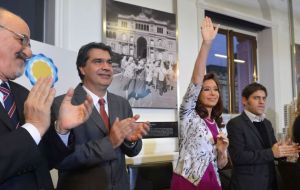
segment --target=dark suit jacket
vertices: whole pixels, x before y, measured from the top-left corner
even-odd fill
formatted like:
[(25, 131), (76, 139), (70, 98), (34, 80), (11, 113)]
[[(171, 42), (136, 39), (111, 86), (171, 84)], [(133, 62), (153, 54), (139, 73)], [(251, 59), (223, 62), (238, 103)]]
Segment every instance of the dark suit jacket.
[[(49, 137), (50, 141), (46, 143), (46, 138), (41, 141), (37, 147), (37, 145), (29, 133), (24, 128), (20, 127), (16, 130), (11, 124), (6, 111), (0, 103), (0, 189), (3, 190), (39, 190), (44, 189), (46, 190), (53, 189), (52, 181), (50, 176), (49, 169), (56, 164), (54, 161), (59, 162), (66, 154), (65, 150), (69, 150), (67, 149), (61, 148), (62, 143), (57, 135), (54, 131), (48, 131), (45, 137)], [(12, 94), (13, 93), (15, 100), (20, 124), (23, 125), (25, 121), (23, 112), (24, 108), (24, 103), (28, 95), (28, 90), (20, 85), (10, 81), (9, 83)], [(47, 155), (42, 151), (44, 146), (47, 146)], [(46, 157), (50, 159), (48, 164)]]
[[(232, 160), (233, 166), (230, 188), (232, 190), (267, 190), (268, 181), (275, 176), (274, 159), (273, 154), (271, 148), (265, 149), (264, 147), (263, 140), (254, 125), (245, 113), (244, 111), (242, 114), (230, 120), (227, 125), (228, 134), (229, 142), (229, 150), (230, 156)], [(276, 143), (274, 133), (271, 122), (265, 118), (263, 122), (267, 129), (268, 141), (271, 146)]]
[[(140, 151), (142, 146), (142, 142), (140, 139), (135, 146), (131, 148), (129, 148), (123, 145), (119, 148), (113, 149), (112, 145), (108, 137), (108, 130), (104, 125), (99, 113), (94, 107), (90, 118), (82, 125), (72, 130), (70, 135), (72, 136), (75, 146), (74, 152), (64, 159), (58, 168), (59, 172), (58, 189), (61, 190), (112, 190), (129, 190), (129, 179), (126, 171), (125, 158), (125, 154), (129, 156), (136, 156)], [(111, 126), (117, 117), (121, 120), (132, 116), (132, 111), (128, 101), (121, 97), (108, 92), (107, 97), (109, 112), (109, 118)], [(72, 101), (72, 103), (77, 105), (82, 103), (85, 99), (86, 93), (81, 84), (76, 87)], [(61, 96), (56, 98), (53, 105), (54, 117), (58, 115), (57, 110), (59, 109), (63, 96)]]
[(296, 143), (300, 143), (300, 116), (297, 116), (294, 121), (293, 126), (293, 134), (294, 140)]

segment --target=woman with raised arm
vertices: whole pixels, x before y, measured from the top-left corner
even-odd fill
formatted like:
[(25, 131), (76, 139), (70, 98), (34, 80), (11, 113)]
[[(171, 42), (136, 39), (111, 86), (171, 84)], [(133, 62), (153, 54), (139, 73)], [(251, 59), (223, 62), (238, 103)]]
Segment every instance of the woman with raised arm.
[(171, 190), (221, 190), (221, 185), (218, 173), (218, 168), (222, 168), (228, 163), (227, 152), (228, 142), (226, 129), (222, 121), (221, 115), (223, 110), (223, 106), (219, 89), (219, 84), (214, 74), (205, 74), (206, 63), (209, 51), (213, 41), (218, 31), (218, 25), (215, 29), (210, 18), (205, 17), (201, 27), (201, 31), (203, 40), (197, 59), (195, 63), (193, 73), (190, 84), (184, 97), (180, 109), (180, 127), (179, 150), (179, 157), (173, 175), (171, 186)]

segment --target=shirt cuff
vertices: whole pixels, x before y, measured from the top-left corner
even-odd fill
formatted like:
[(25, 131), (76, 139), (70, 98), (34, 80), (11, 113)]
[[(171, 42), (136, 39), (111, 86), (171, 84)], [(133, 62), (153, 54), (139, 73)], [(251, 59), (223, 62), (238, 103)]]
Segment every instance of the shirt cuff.
[(38, 130), (35, 126), (30, 123), (25, 123), (25, 124), (20, 127), (22, 127), (27, 130), (32, 137), (36, 143), (38, 145), (41, 139), (41, 136)]
[(60, 138), (67, 147), (68, 145), (68, 141), (70, 133), (71, 132), (67, 132), (69, 133), (63, 134), (56, 133), (58, 134)]

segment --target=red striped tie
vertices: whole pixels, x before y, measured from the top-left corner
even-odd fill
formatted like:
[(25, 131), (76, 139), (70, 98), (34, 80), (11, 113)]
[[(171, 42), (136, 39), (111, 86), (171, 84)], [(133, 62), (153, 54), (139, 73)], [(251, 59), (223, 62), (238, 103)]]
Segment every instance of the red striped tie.
[(106, 128), (109, 130), (109, 119), (107, 114), (105, 110), (105, 100), (102, 98), (99, 99), (100, 109), (100, 115), (104, 123)]
[(19, 126), (19, 121), (18, 116), (16, 110), (16, 104), (14, 100), (13, 94), (10, 91), (9, 87), (6, 82), (3, 82), (0, 86), (0, 93), (1, 91), (3, 95), (3, 99), (5, 110), (7, 111), (8, 115), (11, 120), (12, 123), (15, 128), (18, 128)]

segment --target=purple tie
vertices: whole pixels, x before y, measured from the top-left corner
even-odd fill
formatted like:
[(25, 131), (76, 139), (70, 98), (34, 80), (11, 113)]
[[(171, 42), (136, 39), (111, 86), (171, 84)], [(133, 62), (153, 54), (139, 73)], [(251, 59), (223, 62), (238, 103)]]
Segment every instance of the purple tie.
[(0, 86), (0, 91), (1, 91), (3, 95), (3, 99), (5, 110), (6, 110), (11, 121), (11, 122), (16, 129), (19, 127), (19, 121), (18, 116), (16, 110), (16, 103), (15, 103), (13, 95), (10, 90), (9, 87), (6, 82), (2, 82)]

